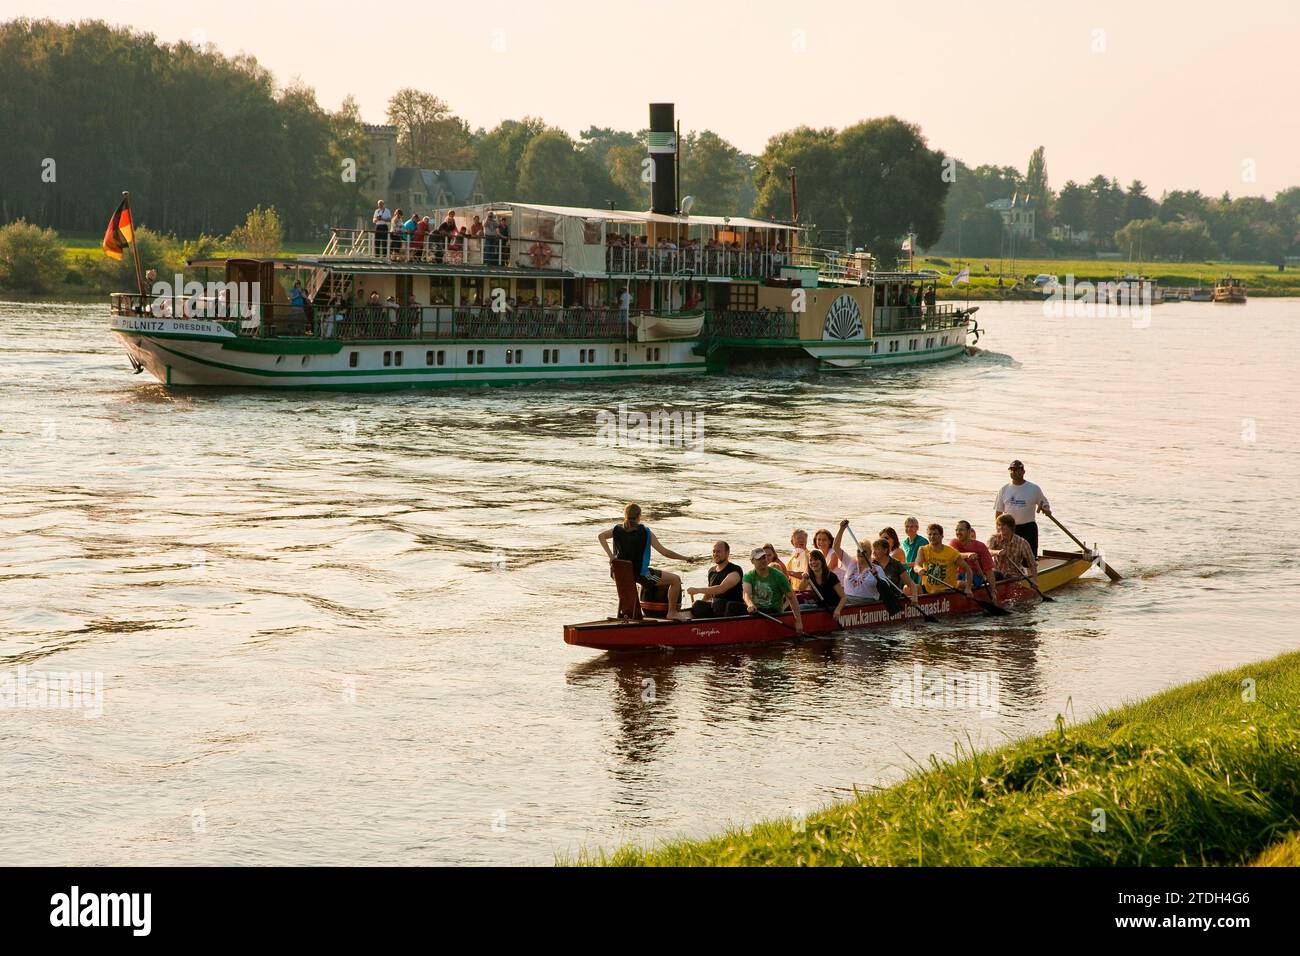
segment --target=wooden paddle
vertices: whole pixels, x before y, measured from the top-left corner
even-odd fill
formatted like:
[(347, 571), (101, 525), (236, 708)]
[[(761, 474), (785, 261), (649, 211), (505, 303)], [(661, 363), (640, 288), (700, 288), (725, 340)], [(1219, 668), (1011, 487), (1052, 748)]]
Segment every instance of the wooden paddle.
[(987, 601), (982, 600), (966, 593), (957, 588), (953, 587), (934, 575), (926, 572), (927, 578), (946, 589), (968, 597), (982, 608), (990, 615), (999, 616), (1009, 615), (1011, 612), (1007, 609)]
[[(1049, 519), (1086, 553), (1090, 550), (1087, 546), (1069, 531), (1054, 515), (1047, 513)], [(1103, 560), (1101, 563), (1104, 571), (1111, 581), (1117, 582), (1123, 579), (1121, 575), (1112, 568)]]
[[(889, 584), (896, 591), (904, 597), (904, 599), (914, 606), (922, 617), (929, 622), (935, 622), (937, 619), (925, 611), (921, 606), (919, 602), (912, 598), (904, 591), (892, 582), (888, 577), (883, 578), (877, 577), (877, 581), (882, 580)], [(861, 547), (858, 541), (850, 526), (845, 527), (853, 541), (856, 549)]]
[(798, 629), (793, 625), (786, 623), (781, 619), (756, 608), (752, 613), (765, 618), (788, 629), (797, 636), (802, 637), (809, 636), (803, 631)]

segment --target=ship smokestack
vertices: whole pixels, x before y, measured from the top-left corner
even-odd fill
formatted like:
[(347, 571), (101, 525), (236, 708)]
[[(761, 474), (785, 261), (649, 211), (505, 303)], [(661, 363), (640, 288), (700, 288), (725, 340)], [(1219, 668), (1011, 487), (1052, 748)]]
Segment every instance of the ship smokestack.
[(675, 215), (677, 211), (676, 156), (678, 147), (675, 123), (675, 109), (673, 103), (652, 103), (649, 107), (649, 132), (647, 146), (649, 154), (653, 162), (654, 178), (652, 185), (652, 212), (659, 214)]

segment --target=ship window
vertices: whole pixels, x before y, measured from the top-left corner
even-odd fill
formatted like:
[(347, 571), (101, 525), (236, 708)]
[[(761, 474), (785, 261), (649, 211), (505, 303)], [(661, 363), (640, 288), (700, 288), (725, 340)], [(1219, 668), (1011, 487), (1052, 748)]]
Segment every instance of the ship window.
[(585, 364), (586, 358), (586, 351), (580, 348), (579, 353), (579, 362)]
[(523, 350), (518, 348), (515, 352), (515, 364), (519, 365), (523, 364)]
[(506, 349), (506, 364), (509, 365), (513, 364), (513, 350)]
[(309, 356), (303, 355), (300, 363), (302, 366), (306, 366), (308, 362)]
[(879, 342), (875, 340), (872, 344), (872, 348), (873, 354), (877, 354), (879, 350)]
[(728, 286), (728, 309), (732, 311), (757, 311), (757, 296), (758, 286), (754, 284), (735, 283)]
[(398, 351), (394, 353), (394, 364), (399, 367), (402, 365), (403, 355), (403, 351)]
[(385, 351), (383, 355), (383, 365), (387, 367), (392, 365), (392, 351)]
[(468, 350), (466, 358), (466, 364), (470, 365), (474, 364), (474, 360), (475, 354), (473, 350)]
[(434, 352), (430, 350), (426, 352), (426, 365), (431, 366), (434, 364)]
[(349, 366), (354, 368), (358, 366), (359, 357), (359, 353), (355, 351), (351, 351), (349, 357)]
[(595, 350), (590, 348), (587, 352), (587, 359), (588, 363), (595, 363)]
[(484, 350), (477, 350), (476, 359), (476, 364), (480, 365), (484, 364)]
[(440, 366), (445, 364), (445, 350), (438, 350), (436, 354), (436, 364)]

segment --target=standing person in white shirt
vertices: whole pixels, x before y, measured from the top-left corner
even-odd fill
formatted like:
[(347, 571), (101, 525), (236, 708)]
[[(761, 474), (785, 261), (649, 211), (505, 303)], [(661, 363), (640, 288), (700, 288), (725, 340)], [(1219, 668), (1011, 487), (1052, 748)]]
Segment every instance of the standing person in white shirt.
[(1025, 539), (1029, 544), (1036, 559), (1038, 552), (1038, 528), (1035, 515), (1039, 511), (1050, 516), (1051, 512), (1050, 506), (1041, 488), (1037, 485), (1025, 480), (1025, 465), (1018, 459), (1011, 462), (1008, 468), (1011, 481), (1000, 489), (995, 502), (995, 519), (1003, 513), (1011, 514), (1015, 521), (1015, 534)]
[(392, 220), (392, 212), (386, 208), (385, 202), (381, 199), (377, 203), (372, 219), (375, 235), (375, 253), (377, 257), (387, 258), (388, 252), (390, 224)]
[(618, 298), (619, 306), (619, 317), (622, 324), (627, 325), (630, 320), (630, 308), (632, 297), (626, 284), (624, 288), (620, 293)]

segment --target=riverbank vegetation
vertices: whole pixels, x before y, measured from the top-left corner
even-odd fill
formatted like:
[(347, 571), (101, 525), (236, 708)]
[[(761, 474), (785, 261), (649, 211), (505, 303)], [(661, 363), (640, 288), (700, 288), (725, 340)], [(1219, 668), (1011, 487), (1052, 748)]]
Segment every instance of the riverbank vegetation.
[(896, 786), (866, 793), (798, 820), (777, 819), (703, 840), (676, 840), (651, 849), (635, 847), (582, 854), (578, 863), (617, 865), (1059, 865), (1082, 866), (1281, 865), (1296, 859), (1300, 824), (1300, 653), (1292, 653), (1208, 678), (1105, 713), (1074, 727), (1059, 716), (1055, 731), (987, 753), (967, 753), (959, 747), (953, 760), (935, 760)]

